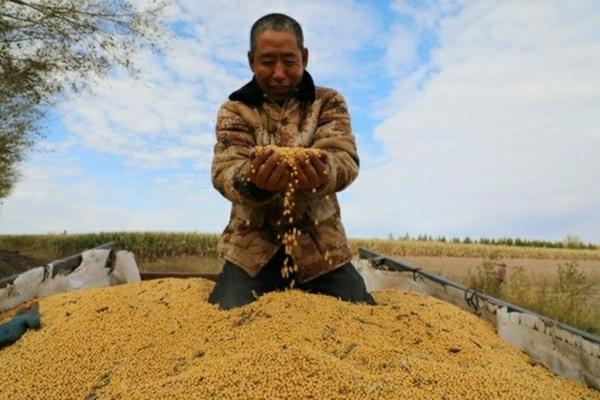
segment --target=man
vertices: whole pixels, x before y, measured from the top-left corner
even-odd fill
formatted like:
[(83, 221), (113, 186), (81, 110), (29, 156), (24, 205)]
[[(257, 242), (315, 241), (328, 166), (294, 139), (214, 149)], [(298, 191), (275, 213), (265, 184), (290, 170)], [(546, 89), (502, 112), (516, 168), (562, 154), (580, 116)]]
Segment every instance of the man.
[[(305, 69), (308, 62), (308, 50), (304, 48), (302, 29), (294, 19), (282, 14), (269, 14), (256, 21), (251, 30), (248, 60), (254, 76), (251, 82), (231, 94), (218, 112), (216, 128), (217, 139), (212, 166), (212, 181), (215, 188), (232, 203), (230, 220), (219, 241), (219, 253), (227, 261), (208, 300), (224, 309), (242, 306), (268, 291), (285, 289), (291, 285), (306, 291), (334, 296), (346, 301), (374, 303), (361, 277), (350, 262), (352, 255), (341, 221), (339, 205), (335, 194), (350, 185), (357, 175), (359, 162), (346, 104), (342, 96), (334, 90), (315, 86), (311, 77)], [(311, 152), (299, 159), (295, 176), (276, 150), (269, 149), (257, 152), (255, 147), (267, 145), (319, 149), (321, 153)], [(284, 194), (291, 184), (295, 189), (291, 214), (283, 220)], [(298, 233), (297, 245), (285, 250), (281, 240), (285, 233), (295, 228)], [(282, 276), (282, 264), (291, 260), (294, 265), (293, 274)]]

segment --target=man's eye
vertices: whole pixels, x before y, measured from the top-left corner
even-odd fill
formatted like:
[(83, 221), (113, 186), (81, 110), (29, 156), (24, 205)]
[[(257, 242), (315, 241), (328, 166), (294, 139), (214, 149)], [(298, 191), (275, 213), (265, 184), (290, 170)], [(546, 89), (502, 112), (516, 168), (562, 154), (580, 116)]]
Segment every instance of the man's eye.
[(261, 64), (265, 66), (270, 66), (274, 64), (274, 61), (272, 60), (265, 60), (261, 61)]
[(292, 66), (296, 64), (295, 60), (285, 60), (284, 63), (287, 66)]

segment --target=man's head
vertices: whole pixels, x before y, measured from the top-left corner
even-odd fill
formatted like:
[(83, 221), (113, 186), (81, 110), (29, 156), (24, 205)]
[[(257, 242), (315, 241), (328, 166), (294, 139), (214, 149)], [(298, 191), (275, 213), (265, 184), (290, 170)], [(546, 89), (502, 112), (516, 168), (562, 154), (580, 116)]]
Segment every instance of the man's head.
[(308, 51), (303, 45), (303, 34), (300, 24), (292, 18), (283, 14), (268, 14), (257, 20), (251, 28), (250, 43), (250, 49), (248, 56), (250, 67), (254, 73), (258, 84), (262, 91), (277, 101), (281, 101), (291, 96), (294, 90), (301, 80), (308, 61)]

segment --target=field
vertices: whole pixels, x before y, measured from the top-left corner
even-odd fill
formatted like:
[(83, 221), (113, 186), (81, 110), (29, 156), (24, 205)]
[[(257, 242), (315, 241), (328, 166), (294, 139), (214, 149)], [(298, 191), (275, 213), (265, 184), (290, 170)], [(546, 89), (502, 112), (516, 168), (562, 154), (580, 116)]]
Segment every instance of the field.
[[(560, 249), (472, 244), (430, 242), (402, 240), (351, 239), (351, 244), (357, 254), (358, 248), (363, 247), (389, 256), (469, 286), (475, 287), (485, 292), (596, 334), (600, 334), (600, 250), (582, 249)], [(217, 234), (141, 232), (137, 233), (106, 233), (82, 235), (0, 235), (0, 250), (18, 252), (22, 255), (34, 258), (42, 263), (61, 258), (107, 242), (115, 242), (116, 247), (133, 251), (141, 271), (170, 271), (212, 273), (219, 272), (223, 262), (216, 254)], [(507, 266), (507, 279), (501, 283), (496, 278), (496, 264), (503, 261)]]

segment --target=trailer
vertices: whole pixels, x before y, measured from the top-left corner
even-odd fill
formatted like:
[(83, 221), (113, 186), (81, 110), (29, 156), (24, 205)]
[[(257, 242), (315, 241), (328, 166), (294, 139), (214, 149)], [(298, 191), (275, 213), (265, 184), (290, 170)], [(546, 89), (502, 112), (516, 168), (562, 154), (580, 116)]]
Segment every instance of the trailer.
[[(591, 388), (600, 389), (600, 337), (483, 293), (474, 288), (467, 287), (417, 267), (361, 247), (358, 259), (352, 261), (364, 280), (369, 292), (384, 289), (399, 289), (429, 295), (473, 313), (492, 324), (499, 336), (530, 356), (532, 360), (542, 364), (558, 375), (583, 382)], [(24, 273), (0, 280), (0, 311), (15, 307), (31, 299), (70, 290), (165, 278), (200, 278), (215, 281), (218, 275), (212, 274), (170, 272), (139, 272), (132, 253), (116, 249), (114, 243), (107, 243), (92, 249), (30, 270)]]

